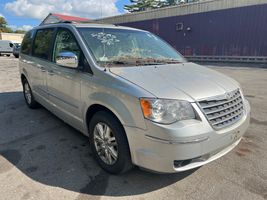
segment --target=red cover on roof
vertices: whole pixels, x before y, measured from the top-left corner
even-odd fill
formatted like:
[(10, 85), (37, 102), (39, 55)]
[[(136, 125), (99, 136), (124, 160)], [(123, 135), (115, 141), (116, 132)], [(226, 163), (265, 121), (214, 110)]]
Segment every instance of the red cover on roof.
[(78, 17), (65, 15), (54, 13), (53, 13), (50, 15), (60, 18), (61, 20), (72, 21), (87, 21), (90, 19)]

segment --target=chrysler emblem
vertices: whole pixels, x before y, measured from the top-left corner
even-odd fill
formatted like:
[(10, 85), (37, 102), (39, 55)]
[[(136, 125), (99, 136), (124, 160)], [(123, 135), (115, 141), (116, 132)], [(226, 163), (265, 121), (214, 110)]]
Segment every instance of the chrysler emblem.
[(226, 99), (229, 100), (232, 98), (232, 94), (230, 93), (226, 93), (225, 96)]

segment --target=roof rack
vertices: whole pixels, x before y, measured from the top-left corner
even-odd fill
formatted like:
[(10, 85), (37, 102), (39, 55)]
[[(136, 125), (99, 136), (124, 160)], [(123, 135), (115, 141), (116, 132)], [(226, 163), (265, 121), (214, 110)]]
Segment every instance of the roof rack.
[(77, 21), (65, 20), (61, 20), (59, 21), (47, 23), (43, 23), (39, 25), (43, 25), (56, 24), (62, 23), (71, 24), (104, 24), (106, 23), (95, 21), (90, 20), (86, 21)]
[(86, 23), (98, 23), (100, 22), (96, 22), (91, 20), (86, 21), (82, 21), (68, 20), (62, 20), (58, 22), (55, 23), (72, 23), (74, 24), (79, 23), (83, 23), (81, 24)]

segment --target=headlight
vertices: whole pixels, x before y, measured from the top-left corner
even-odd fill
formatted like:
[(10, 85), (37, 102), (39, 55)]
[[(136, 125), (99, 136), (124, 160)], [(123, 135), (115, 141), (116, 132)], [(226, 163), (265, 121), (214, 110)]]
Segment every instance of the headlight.
[(158, 123), (165, 124), (170, 124), (175, 122), (178, 121), (190, 119), (195, 119), (196, 117), (193, 108), (189, 102), (185, 101), (174, 100), (162, 99), (158, 99), (142, 98), (141, 97), (140, 102), (142, 108), (143, 114), (145, 118)]

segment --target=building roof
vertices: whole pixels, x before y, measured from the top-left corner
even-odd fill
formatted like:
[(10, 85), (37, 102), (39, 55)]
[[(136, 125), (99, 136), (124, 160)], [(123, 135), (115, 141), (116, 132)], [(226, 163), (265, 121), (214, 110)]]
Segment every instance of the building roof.
[(50, 13), (42, 22), (40, 25), (55, 23), (61, 22), (64, 21), (81, 22), (91, 21), (89, 20), (91, 19), (84, 18), (73, 16), (60, 14), (58, 13)]
[(199, 1), (193, 1), (190, 3), (181, 4), (173, 6), (166, 7), (144, 11), (130, 13), (126, 13), (122, 15), (113, 16), (95, 20), (95, 21), (105, 23), (116, 24), (120, 24), (141, 21), (150, 20), (170, 17), (179, 16), (183, 16), (192, 14), (196, 14), (214, 11), (229, 9), (260, 5), (267, 4), (267, 0), (237, 0), (233, 1), (225, 0), (201, 0)]

